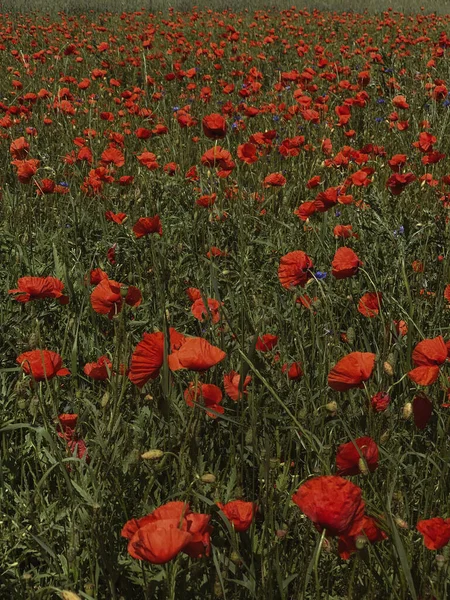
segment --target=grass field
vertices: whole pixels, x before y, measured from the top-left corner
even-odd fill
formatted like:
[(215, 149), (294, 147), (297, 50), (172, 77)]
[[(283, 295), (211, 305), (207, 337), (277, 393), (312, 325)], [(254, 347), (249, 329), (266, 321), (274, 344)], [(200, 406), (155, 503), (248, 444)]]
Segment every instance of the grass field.
[(409, 4), (409, 11), (326, 13), (327, 4), (306, 8), (227, 10), (153, 5), (153, 13), (123, 4), (51, 5), (3, 3), (0, 24), (0, 444), (0, 599), (17, 600), (281, 599), (446, 600), (450, 595), (450, 371), (450, 94), (450, 18), (441, 2), (436, 15)]

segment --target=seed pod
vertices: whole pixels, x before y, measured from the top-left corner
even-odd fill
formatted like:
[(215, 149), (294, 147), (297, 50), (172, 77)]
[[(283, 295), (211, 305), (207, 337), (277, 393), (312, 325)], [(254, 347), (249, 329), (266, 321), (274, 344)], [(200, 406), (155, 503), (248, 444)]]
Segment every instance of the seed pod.
[(203, 483), (211, 484), (213, 484), (216, 482), (216, 478), (214, 474), (210, 473), (207, 473), (203, 475), (200, 478)]

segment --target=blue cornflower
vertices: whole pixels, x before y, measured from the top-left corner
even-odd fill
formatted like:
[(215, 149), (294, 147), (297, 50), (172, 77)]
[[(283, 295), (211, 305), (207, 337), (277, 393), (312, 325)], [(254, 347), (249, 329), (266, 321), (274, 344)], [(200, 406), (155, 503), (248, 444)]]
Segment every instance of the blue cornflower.
[(325, 272), (317, 271), (315, 274), (315, 276), (318, 280), (322, 280), (326, 278), (327, 277), (327, 273)]

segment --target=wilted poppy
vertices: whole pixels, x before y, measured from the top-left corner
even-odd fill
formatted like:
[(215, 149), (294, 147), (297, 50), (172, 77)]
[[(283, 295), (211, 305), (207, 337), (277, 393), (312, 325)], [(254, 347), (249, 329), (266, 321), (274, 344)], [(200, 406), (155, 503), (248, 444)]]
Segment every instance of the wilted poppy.
[(313, 263), (310, 257), (303, 251), (294, 251), (287, 254), (281, 258), (278, 270), (278, 277), (281, 284), (284, 288), (289, 289), (298, 285), (304, 287), (312, 275), (310, 271), (313, 267)]
[(357, 534), (361, 529), (364, 517), (365, 504), (362, 498), (362, 492), (360, 488), (344, 478), (337, 476), (320, 476), (309, 479), (301, 485), (292, 497), (293, 501), (300, 509), (314, 524), (319, 531), (326, 530), (327, 534), (333, 536)]
[(26, 277), (19, 278), (17, 288), (9, 290), (9, 294), (15, 294), (15, 300), (22, 303), (25, 303), (35, 299), (50, 298), (54, 298), (59, 300), (60, 304), (67, 304), (69, 300), (68, 296), (63, 295), (64, 283), (57, 278), (49, 276), (45, 277)]
[(227, 518), (233, 525), (235, 530), (238, 532), (246, 532), (250, 527), (256, 512), (256, 506), (254, 502), (248, 502), (240, 500), (235, 500), (225, 504), (217, 503), (217, 505)]
[(373, 371), (375, 360), (375, 354), (371, 353), (352, 352), (340, 360), (331, 370), (328, 376), (328, 384), (333, 390), (340, 391), (345, 391), (354, 388), (363, 387), (363, 382), (369, 379)]
[(424, 537), (424, 545), (431, 550), (438, 550), (447, 545), (450, 540), (450, 518), (446, 519), (440, 517), (436, 517), (425, 520), (418, 521), (416, 528)]
[(62, 357), (53, 351), (36, 349), (31, 351), (26, 352), (17, 357), (16, 361), (27, 375), (31, 375), (36, 381), (40, 381), (49, 380), (56, 376), (65, 376), (70, 374), (70, 371), (66, 368), (62, 368)]
[(332, 275), (337, 279), (342, 279), (351, 277), (357, 274), (359, 267), (363, 264), (353, 250), (347, 247), (340, 247), (335, 254), (332, 263)]
[(336, 460), (337, 471), (339, 475), (345, 476), (363, 474), (367, 468), (372, 473), (378, 466), (378, 460), (379, 454), (377, 445), (372, 438), (366, 436), (355, 439), (354, 442), (350, 442), (340, 445), (337, 451)]

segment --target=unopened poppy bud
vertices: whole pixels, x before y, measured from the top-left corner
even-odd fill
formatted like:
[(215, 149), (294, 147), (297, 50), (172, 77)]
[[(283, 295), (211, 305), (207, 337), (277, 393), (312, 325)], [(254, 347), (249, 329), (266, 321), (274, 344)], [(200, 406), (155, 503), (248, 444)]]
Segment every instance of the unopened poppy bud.
[(276, 469), (278, 468), (280, 464), (280, 460), (277, 458), (271, 458), (269, 462), (270, 469)]
[(436, 565), (439, 570), (441, 570), (444, 566), (447, 561), (447, 560), (444, 555), (438, 554), (437, 554), (435, 558), (436, 561)]
[(110, 397), (110, 395), (108, 391), (106, 391), (103, 395), (101, 401), (101, 407), (104, 408), (106, 407), (109, 401)]
[(86, 594), (93, 596), (95, 591), (95, 585), (92, 583), (89, 582), (85, 584), (84, 589)]
[(367, 544), (367, 539), (366, 537), (362, 535), (357, 535), (355, 541), (355, 545), (358, 550), (362, 550)]
[(164, 456), (164, 452), (162, 450), (158, 449), (153, 449), (141, 454), (141, 458), (145, 460), (158, 460)]
[(124, 285), (120, 287), (120, 294), (122, 298), (126, 298), (126, 297), (128, 293), (128, 287)]
[(325, 537), (322, 542), (322, 550), (327, 553), (331, 553), (332, 549), (332, 547), (330, 541)]
[(234, 551), (231, 553), (230, 560), (236, 565), (240, 565), (242, 561), (239, 555), (236, 551)]
[(149, 402), (153, 400), (153, 396), (152, 396), (149, 394), (147, 394), (144, 398), (145, 401)]
[(355, 339), (355, 331), (353, 327), (349, 327), (347, 330), (346, 335), (348, 343), (351, 345), (354, 343)]
[(23, 410), (25, 408), (26, 408), (27, 403), (25, 398), (20, 398), (17, 403), (19, 408)]
[(63, 600), (81, 600), (80, 595), (79, 597), (76, 593), (69, 591), (65, 590), (61, 592), (61, 596)]
[(397, 516), (396, 516), (394, 520), (396, 525), (400, 528), (405, 530), (409, 529), (409, 527), (408, 523), (404, 520)]
[(387, 375), (392, 377), (394, 374), (393, 366), (387, 361), (386, 361), (383, 363), (383, 367), (384, 371)]
[(276, 534), (277, 538), (282, 539), (287, 536), (287, 530), (283, 529), (278, 529), (277, 531), (276, 529)]
[(358, 462), (358, 466), (360, 471), (363, 475), (368, 475), (369, 472), (366, 461), (362, 458), (359, 458)]
[(335, 416), (337, 412), (338, 406), (337, 402), (335, 401), (331, 401), (325, 405), (325, 407), (330, 416)]
[(26, 581), (27, 583), (30, 582), (33, 576), (31, 573), (24, 573), (22, 577), (22, 579)]
[(403, 419), (407, 420), (411, 417), (413, 409), (412, 408), (412, 404), (409, 402), (403, 406), (402, 413), (402, 415)]
[(203, 475), (200, 478), (203, 483), (211, 484), (213, 484), (216, 482), (216, 478), (214, 474), (210, 473), (207, 473)]

